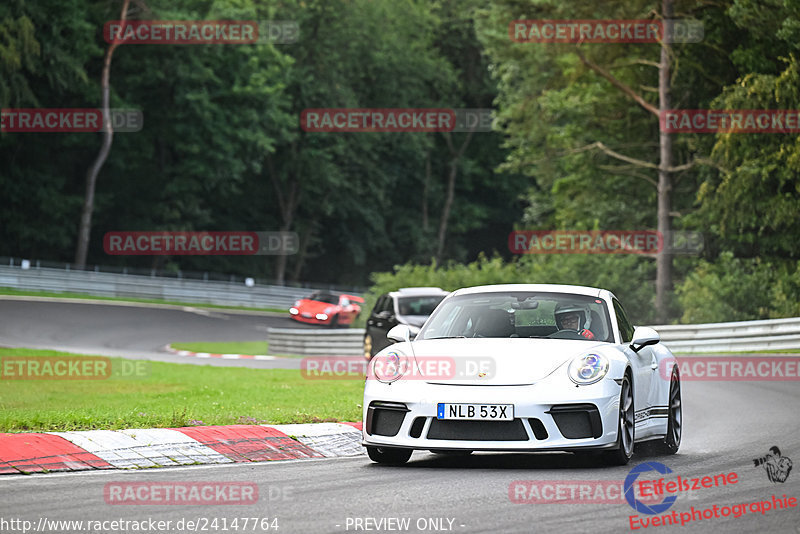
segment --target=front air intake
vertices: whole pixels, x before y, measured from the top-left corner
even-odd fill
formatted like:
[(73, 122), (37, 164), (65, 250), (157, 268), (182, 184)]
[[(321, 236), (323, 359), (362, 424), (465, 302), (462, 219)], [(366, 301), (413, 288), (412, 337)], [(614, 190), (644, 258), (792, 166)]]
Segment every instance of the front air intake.
[(399, 431), (406, 414), (409, 410), (405, 404), (392, 402), (373, 401), (368, 408), (366, 420), (366, 432), (371, 435), (390, 436), (395, 436)]
[(424, 417), (417, 417), (412, 424), (411, 428), (409, 432), (409, 436), (413, 438), (419, 438), (422, 434), (426, 418)]
[(602, 435), (602, 422), (599, 411), (595, 405), (591, 404), (571, 404), (569, 405), (557, 405), (552, 407), (547, 413), (552, 416), (561, 434), (567, 439), (598, 438)]
[(433, 440), (455, 440), (478, 441), (528, 441), (528, 435), (520, 419), (515, 419), (511, 421), (477, 421), (455, 420), (440, 420), (433, 418), (426, 438)]
[(530, 425), (536, 439), (539, 440), (546, 440), (549, 436), (543, 424), (540, 419), (534, 418), (529, 418), (528, 421)]

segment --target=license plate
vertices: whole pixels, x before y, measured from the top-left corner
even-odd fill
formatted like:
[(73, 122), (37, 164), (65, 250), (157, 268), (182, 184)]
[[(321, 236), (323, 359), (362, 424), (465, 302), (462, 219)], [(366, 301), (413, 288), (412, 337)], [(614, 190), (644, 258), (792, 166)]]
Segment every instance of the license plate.
[(437, 419), (442, 420), (486, 420), (509, 421), (514, 420), (514, 405), (510, 404), (462, 404), (438, 403), (437, 410)]

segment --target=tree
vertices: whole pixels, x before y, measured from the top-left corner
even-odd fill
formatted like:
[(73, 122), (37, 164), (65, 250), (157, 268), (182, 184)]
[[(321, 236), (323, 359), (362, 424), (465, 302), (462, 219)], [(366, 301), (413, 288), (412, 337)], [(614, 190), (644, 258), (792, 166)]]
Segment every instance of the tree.
[[(113, 130), (110, 106), (110, 75), (111, 63), (114, 52), (120, 43), (115, 40), (108, 46), (104, 61), (101, 84), (102, 95), (103, 129), (103, 138), (100, 150), (87, 172), (85, 197), (81, 215), (74, 263), (76, 268), (80, 269), (84, 268), (88, 251), (94, 205), (94, 198), (97, 178), (110, 151), (113, 138)], [(120, 18), (123, 25), (127, 19), (130, 0), (123, 0)]]
[[(103, 18), (91, 4), (81, 0), (42, 0), (35, 2), (12, 1), (0, 3), (0, 108), (29, 108), (87, 107), (89, 95), (96, 94), (96, 84), (87, 73), (103, 50), (95, 41), (95, 30)], [(82, 194), (73, 187), (72, 177), (83, 168), (90, 155), (92, 135), (83, 134), (17, 133), (0, 132), (0, 196), (3, 200), (3, 208), (0, 212), (0, 243), (6, 255), (51, 259), (71, 259), (75, 245), (75, 220)]]
[[(713, 137), (714, 146), (710, 156), (719, 172), (707, 173), (698, 193), (700, 209), (696, 217), (696, 224), (707, 228), (721, 240), (720, 248), (735, 252), (738, 257), (767, 257), (792, 261), (800, 258), (800, 219), (797, 215), (800, 211), (800, 150), (796, 134), (769, 133), (759, 134), (723, 133)], [(749, 0), (734, 2), (730, 12), (740, 37), (731, 55), (741, 74), (735, 82), (727, 85), (711, 106), (718, 109), (754, 109), (795, 110), (800, 108), (800, 40), (800, 9), (791, 4), (776, 3), (776, 11), (768, 10)]]
[[(650, 19), (654, 7), (647, 1), (623, 5), (574, 3), (566, 7), (545, 2), (522, 9), (510, 1), (497, 3), (481, 17), (479, 34), (494, 62), (493, 68), (500, 87), (501, 123), (514, 150), (500, 170), (514, 170), (528, 174), (534, 182), (529, 193), (529, 207), (522, 221), (535, 228), (608, 229), (657, 227), (668, 240), (675, 218), (682, 214), (674, 206), (691, 206), (691, 189), (676, 201), (674, 173), (684, 174), (697, 164), (687, 146), (673, 147), (671, 135), (658, 131), (659, 112), (674, 105), (672, 97), (677, 71), (670, 66), (688, 57), (682, 72), (700, 68), (697, 58), (705, 54), (714, 62), (719, 50), (709, 54), (706, 44), (695, 46), (599, 44), (514, 44), (500, 28), (517, 19)], [(661, 251), (656, 259), (655, 303), (660, 323), (671, 315), (669, 301), (673, 262), (668, 250)], [(702, 103), (716, 87), (687, 88), (679, 83), (679, 103)], [(660, 19), (673, 17), (672, 0), (662, 1)], [(707, 7), (685, 3), (679, 16), (684, 17)], [(675, 165), (676, 151), (686, 163)], [(652, 59), (657, 50), (661, 60)], [(654, 104), (653, 93), (659, 96)]]

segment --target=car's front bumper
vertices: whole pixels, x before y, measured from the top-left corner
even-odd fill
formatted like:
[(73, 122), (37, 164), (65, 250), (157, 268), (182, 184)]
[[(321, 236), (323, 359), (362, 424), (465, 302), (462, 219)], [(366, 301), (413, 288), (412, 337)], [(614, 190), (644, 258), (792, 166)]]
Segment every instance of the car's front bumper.
[[(551, 378), (532, 385), (498, 386), (482, 386), (431, 384), (420, 381), (402, 381), (392, 384), (384, 384), (375, 380), (366, 380), (363, 419), (363, 444), (369, 446), (386, 446), (419, 449), (456, 449), (498, 451), (549, 451), (610, 448), (616, 445), (618, 424), (620, 386), (609, 377), (594, 385), (577, 387), (566, 378), (555, 380)], [(510, 422), (437, 420), (437, 403), (510, 404), (514, 405), (514, 420)]]
[(308, 324), (325, 325), (330, 324), (332, 318), (330, 317), (324, 321), (317, 319), (313, 314), (309, 317), (303, 315), (303, 312), (295, 315), (290, 314), (290, 318), (302, 323)]

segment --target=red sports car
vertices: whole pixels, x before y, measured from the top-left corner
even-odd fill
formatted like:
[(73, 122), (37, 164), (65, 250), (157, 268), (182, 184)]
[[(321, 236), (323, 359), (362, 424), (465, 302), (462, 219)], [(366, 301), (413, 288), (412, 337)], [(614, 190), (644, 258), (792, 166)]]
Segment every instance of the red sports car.
[(353, 295), (336, 295), (328, 293), (316, 292), (308, 297), (298, 301), (289, 309), (290, 317), (295, 320), (305, 323), (312, 324), (327, 325), (332, 327), (351, 324), (360, 313), (361, 309), (360, 304), (364, 304), (364, 299)]

